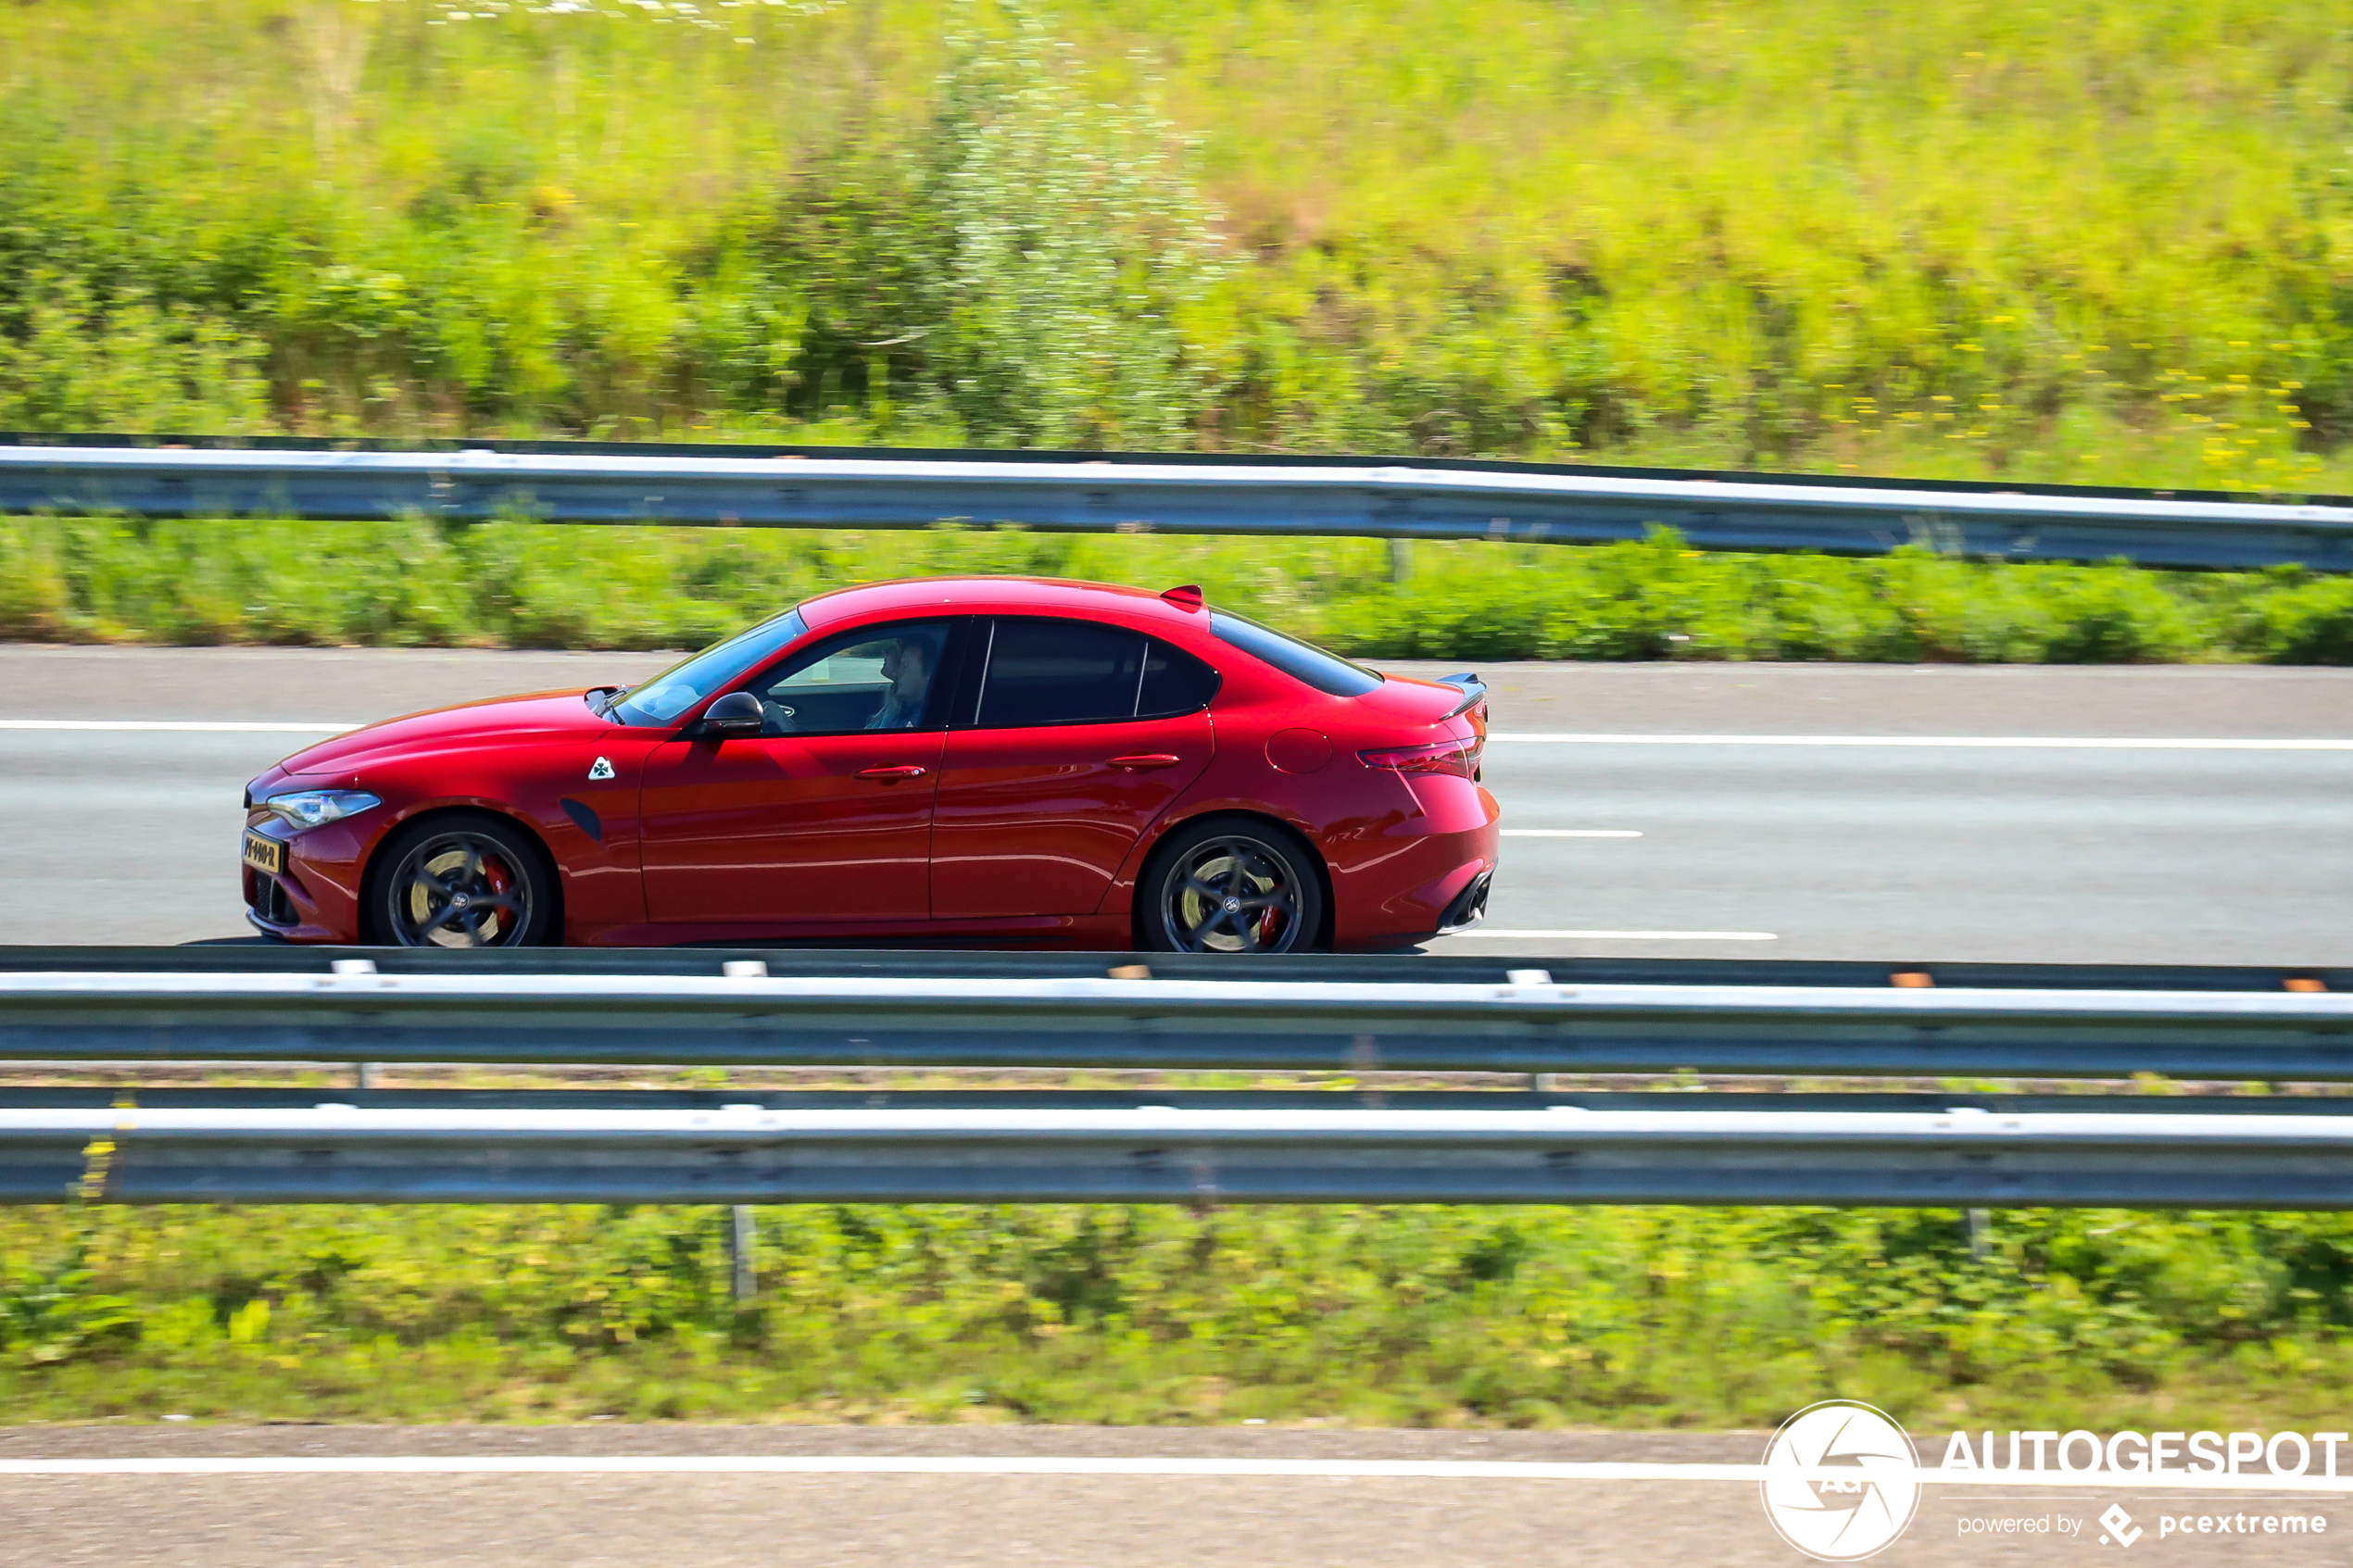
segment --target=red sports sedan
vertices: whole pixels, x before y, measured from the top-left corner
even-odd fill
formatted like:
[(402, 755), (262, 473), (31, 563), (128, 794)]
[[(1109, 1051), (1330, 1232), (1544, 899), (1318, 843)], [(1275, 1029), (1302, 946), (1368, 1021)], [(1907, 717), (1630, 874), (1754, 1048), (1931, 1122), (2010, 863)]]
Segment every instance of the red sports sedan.
[(1237, 953), (1392, 947), (1477, 923), (1496, 866), (1498, 806), (1479, 783), (1486, 689), (1469, 675), (1437, 683), (1383, 675), (1202, 602), (1201, 594), (1024, 579), (929, 579), (869, 584), (816, 596), (637, 685), (523, 696), (440, 709), (365, 727), (294, 755), (248, 785), (244, 877), (250, 921), (264, 933), (294, 941), (453, 947), (839, 941), (1044, 946)]

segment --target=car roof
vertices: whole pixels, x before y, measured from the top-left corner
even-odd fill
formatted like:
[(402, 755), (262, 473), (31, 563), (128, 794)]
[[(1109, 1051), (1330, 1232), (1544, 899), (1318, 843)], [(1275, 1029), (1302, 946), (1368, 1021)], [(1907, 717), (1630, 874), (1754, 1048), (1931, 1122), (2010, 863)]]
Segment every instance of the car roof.
[(803, 619), (812, 628), (875, 616), (950, 608), (965, 613), (1060, 612), (1076, 614), (1112, 613), (1131, 623), (1140, 621), (1202, 627), (1204, 619), (1200, 609), (1189, 609), (1149, 590), (1097, 583), (1034, 577), (951, 576), (892, 580), (834, 590), (805, 600), (799, 607)]

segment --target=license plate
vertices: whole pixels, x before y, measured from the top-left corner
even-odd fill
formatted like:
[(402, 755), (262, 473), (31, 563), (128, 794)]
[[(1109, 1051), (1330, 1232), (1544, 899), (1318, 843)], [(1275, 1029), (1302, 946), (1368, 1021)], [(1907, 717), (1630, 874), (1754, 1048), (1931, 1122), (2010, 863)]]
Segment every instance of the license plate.
[(284, 868), (284, 844), (249, 830), (244, 834), (242, 859), (245, 865), (272, 875), (283, 874)]

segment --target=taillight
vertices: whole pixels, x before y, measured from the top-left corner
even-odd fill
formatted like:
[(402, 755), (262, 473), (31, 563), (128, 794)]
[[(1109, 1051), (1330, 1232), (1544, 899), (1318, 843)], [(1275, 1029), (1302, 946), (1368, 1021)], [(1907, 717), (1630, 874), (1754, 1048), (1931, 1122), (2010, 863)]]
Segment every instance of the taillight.
[(1406, 747), (1361, 750), (1359, 759), (1368, 767), (1409, 773), (1443, 774), (1473, 779), (1478, 778), (1483, 744), (1480, 737), (1472, 736)]

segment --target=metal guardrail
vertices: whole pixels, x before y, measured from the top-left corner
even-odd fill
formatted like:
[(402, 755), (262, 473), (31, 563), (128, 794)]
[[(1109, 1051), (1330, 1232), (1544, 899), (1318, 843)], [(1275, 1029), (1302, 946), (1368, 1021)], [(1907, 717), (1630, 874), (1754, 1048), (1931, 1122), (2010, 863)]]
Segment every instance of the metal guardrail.
[(776, 1110), (752, 1106), (700, 1111), (378, 1110), (330, 1105), (308, 1110), (0, 1110), (0, 1201), (454, 1202), (1166, 1201), (1843, 1204), (2011, 1207), (2044, 1204), (2329, 1209), (2353, 1207), (2353, 1116), (2098, 1114), (1531, 1110)]
[[(2353, 1098), (1931, 1094), (1254, 1090), (361, 1089), (323, 1106), (320, 1089), (39, 1085), (0, 1089), (0, 1202), (120, 1201), (1425, 1201), (2353, 1207)], [(109, 969), (34, 968), (45, 950), (0, 949), (0, 1059), (121, 1064), (170, 1060), (1134, 1068), (1667, 1073), (1680, 1068), (1777, 1074), (2353, 1080), (2353, 1002), (2337, 973), (1979, 965), (1976, 986), (1891, 985), (1888, 965), (1554, 959), (1568, 977), (1492, 969), (1509, 960), (1308, 957), (1227, 965), (1155, 956), (1156, 978), (1105, 978), (1103, 955), (771, 953), (786, 973), (711, 973), (744, 959), (709, 950), (488, 955), (373, 954), (379, 972), (331, 972), (318, 949), (117, 950)]]
[(2028, 490), (1500, 464), (1351, 461), (1243, 462), (1138, 455), (1047, 454), (761, 455), (732, 447), (566, 450), (542, 443), (513, 450), (411, 451), (108, 447), (0, 445), (0, 511), (120, 514), (155, 518), (277, 516), (368, 521), (409, 514), (465, 520), (519, 517), (558, 522), (912, 528), (950, 521), (1062, 531), (1585, 542), (1633, 539), (1664, 523), (1705, 548), (1873, 554), (1915, 542), (1971, 555), (2019, 559), (2132, 558), (2152, 566), (2232, 569), (2296, 562), (2327, 571), (2353, 570), (2353, 506), (2057, 489)]
[(0, 1110), (303, 1110), (326, 1101), (371, 1110), (653, 1110), (706, 1112), (740, 1105), (798, 1112), (856, 1109), (975, 1110), (1328, 1110), (1338, 1109), (1475, 1111), (1554, 1109), (1701, 1112), (1870, 1111), (1943, 1114), (1957, 1111), (2265, 1118), (2353, 1113), (2353, 1098), (2305, 1090), (2279, 1095), (1919, 1090), (1642, 1089), (1562, 1090), (1503, 1087), (1395, 1088), (1384, 1081), (1337, 1085), (1240, 1089), (1015, 1087), (970, 1088), (538, 1087), (534, 1088), (245, 1086), (120, 1083), (0, 1086)]
[(2123, 1078), (2141, 1072), (2204, 1079), (2353, 1080), (2353, 995), (2339, 993), (1280, 981), (562, 974), (107, 973), (0, 972), (0, 1059), (737, 1064), (1642, 1073)]
[(1907, 983), (1962, 989), (2277, 992), (2300, 985), (2353, 993), (2353, 967), (1882, 961), (1727, 958), (1635, 958), (1433, 953), (1252, 955), (1239, 960), (1225, 955), (1005, 949), (876, 949), (864, 947), (446, 949), (295, 945), (244, 938), (177, 946), (0, 945), (0, 975), (20, 972), (131, 975), (158, 973), (322, 974), (337, 962), (366, 962), (384, 974), (498, 975), (718, 976), (728, 962), (757, 962), (774, 977), (1038, 979), (1103, 978), (1108, 972), (1141, 968), (1157, 979), (1510, 984), (1514, 975), (1540, 971), (1560, 984), (1836, 987), (1885, 990), (1900, 973)]

